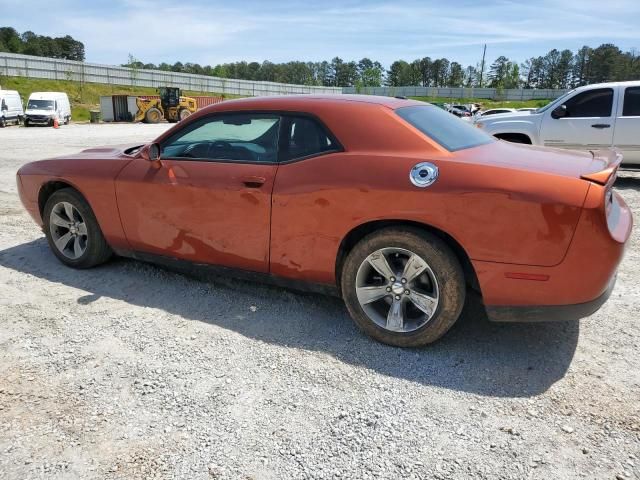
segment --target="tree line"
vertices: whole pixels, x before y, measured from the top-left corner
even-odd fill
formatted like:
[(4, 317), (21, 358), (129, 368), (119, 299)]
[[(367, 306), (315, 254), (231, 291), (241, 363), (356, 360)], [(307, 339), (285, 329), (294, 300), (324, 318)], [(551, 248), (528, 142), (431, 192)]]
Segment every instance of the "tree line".
[[(236, 62), (202, 66), (197, 63), (145, 63), (129, 55), (128, 62), (123, 65), (135, 69), (153, 69), (197, 74), (228, 78), (296, 84), (344, 87), (413, 86), (440, 87), (486, 87), (503, 89), (514, 88), (571, 88), (582, 85), (607, 81), (640, 80), (640, 57), (635, 49), (624, 52), (614, 44), (607, 43), (594, 48), (585, 45), (577, 51), (552, 49), (543, 56), (532, 57), (521, 63), (500, 55), (493, 63), (485, 65), (480, 64), (464, 66), (458, 62), (443, 58), (423, 57), (412, 61), (396, 60), (386, 70), (380, 62), (368, 58), (348, 61), (336, 57), (329, 61), (312, 62), (292, 61), (284, 63), (240, 61)], [(53, 38), (28, 31), (21, 34), (11, 27), (2, 27), (0, 31), (0, 51), (83, 61), (85, 57), (84, 45), (70, 36)]]
[(640, 57), (635, 49), (625, 52), (613, 44), (603, 44), (595, 48), (584, 46), (577, 51), (552, 49), (544, 56), (532, 57), (521, 63), (500, 55), (491, 65), (472, 65), (466, 66), (446, 58), (434, 58), (426, 57), (408, 62), (404, 60), (395, 60), (386, 70), (380, 62), (365, 58), (358, 61), (346, 61), (336, 56), (331, 61), (311, 62), (293, 61), (282, 63), (241, 61), (210, 66), (202, 66), (196, 63), (155, 64), (142, 62), (131, 56), (125, 66), (141, 69), (154, 69), (214, 76), (218, 77), (308, 85), (369, 87), (388, 86), (460, 87), (519, 88), (565, 89), (598, 82), (633, 80), (640, 80)]
[(5, 52), (55, 58), (83, 61), (85, 60), (85, 49), (84, 44), (68, 35), (54, 38), (48, 36), (38, 35), (31, 31), (27, 31), (21, 34), (11, 27), (0, 27), (0, 52)]

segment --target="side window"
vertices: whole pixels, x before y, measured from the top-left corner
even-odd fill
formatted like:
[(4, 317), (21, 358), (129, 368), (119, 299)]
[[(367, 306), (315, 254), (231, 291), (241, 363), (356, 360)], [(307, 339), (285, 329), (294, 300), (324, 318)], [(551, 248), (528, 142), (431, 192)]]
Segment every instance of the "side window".
[(590, 90), (580, 93), (568, 100), (565, 104), (567, 108), (567, 113), (566, 117), (576, 118), (585, 117), (607, 117), (611, 116), (613, 101), (613, 90), (608, 88)]
[(322, 152), (336, 151), (339, 147), (337, 143), (330, 137), (328, 133), (322, 125), (312, 118), (304, 116), (292, 116), (286, 118), (285, 129), (285, 138), (282, 145), (281, 159), (284, 161), (324, 153)]
[(280, 117), (276, 115), (264, 114), (242, 113), (238, 114), (223, 114), (191, 123), (164, 142), (162, 148), (161, 158), (193, 159), (204, 160), (222, 160), (244, 162), (276, 162)]
[(625, 89), (624, 103), (623, 108), (623, 116), (640, 116), (640, 87), (630, 87)]

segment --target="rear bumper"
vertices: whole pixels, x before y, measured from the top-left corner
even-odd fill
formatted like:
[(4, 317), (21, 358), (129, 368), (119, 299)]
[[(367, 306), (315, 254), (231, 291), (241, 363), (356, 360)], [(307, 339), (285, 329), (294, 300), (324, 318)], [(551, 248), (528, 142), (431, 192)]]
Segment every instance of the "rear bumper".
[(490, 321), (497, 322), (534, 322), (557, 321), (569, 321), (576, 320), (590, 316), (594, 313), (608, 300), (615, 286), (616, 278), (615, 275), (610, 282), (606, 290), (598, 297), (591, 301), (582, 303), (565, 305), (531, 306), (486, 306), (487, 315)]

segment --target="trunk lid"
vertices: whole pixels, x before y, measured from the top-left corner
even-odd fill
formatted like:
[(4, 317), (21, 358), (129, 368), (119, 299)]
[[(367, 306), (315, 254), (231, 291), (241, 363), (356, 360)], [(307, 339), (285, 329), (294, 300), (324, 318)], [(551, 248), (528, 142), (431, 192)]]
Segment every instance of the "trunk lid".
[(622, 156), (617, 150), (578, 151), (566, 150), (555, 148), (518, 144), (502, 141), (498, 141), (471, 149), (456, 152), (462, 157), (471, 162), (551, 174), (583, 179), (603, 185), (615, 178), (615, 174), (622, 160)]

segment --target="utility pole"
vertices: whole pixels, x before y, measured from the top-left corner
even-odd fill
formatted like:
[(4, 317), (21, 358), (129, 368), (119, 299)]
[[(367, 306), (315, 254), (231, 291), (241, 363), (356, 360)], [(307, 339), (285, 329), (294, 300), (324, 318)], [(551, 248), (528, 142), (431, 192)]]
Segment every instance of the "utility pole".
[(484, 87), (483, 86), (484, 71), (485, 65), (486, 45), (485, 43), (484, 45), (482, 59), (481, 63), (480, 82), (480, 88)]

